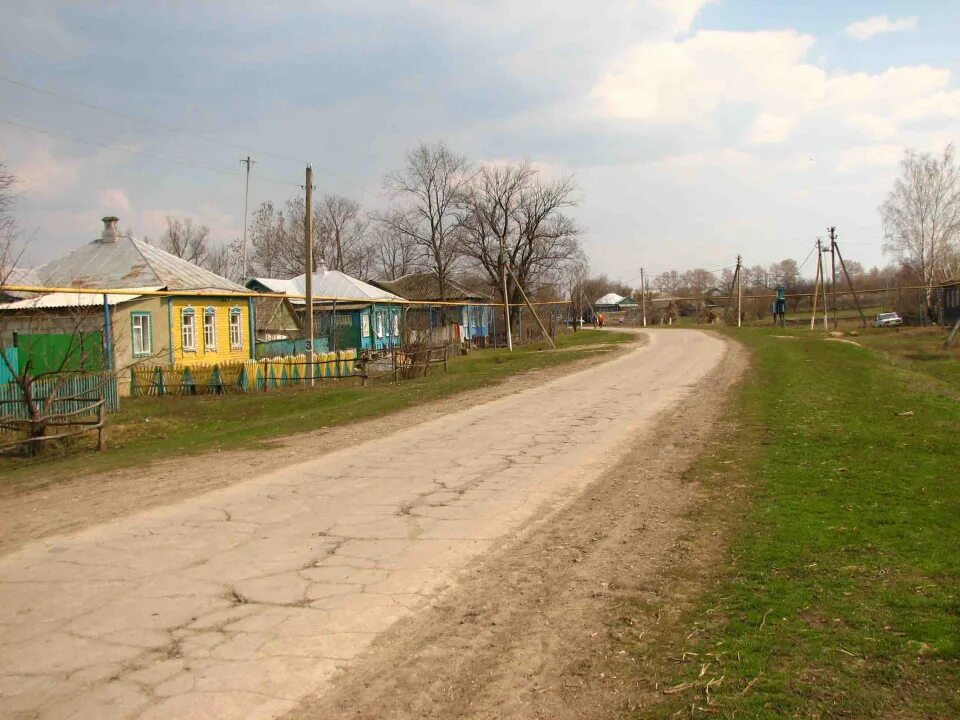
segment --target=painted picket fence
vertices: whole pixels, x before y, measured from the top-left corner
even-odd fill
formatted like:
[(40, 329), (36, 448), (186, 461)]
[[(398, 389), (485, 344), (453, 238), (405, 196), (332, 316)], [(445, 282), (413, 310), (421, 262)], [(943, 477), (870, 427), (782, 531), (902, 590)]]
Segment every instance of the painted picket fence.
[[(261, 391), (301, 385), (308, 381), (306, 355), (293, 355), (283, 357), (216, 364), (166, 367), (162, 366), (138, 366), (131, 369), (131, 396), (193, 395), (221, 394), (236, 391)], [(355, 375), (357, 354), (355, 348), (334, 353), (316, 353), (314, 359), (314, 380), (350, 378)]]

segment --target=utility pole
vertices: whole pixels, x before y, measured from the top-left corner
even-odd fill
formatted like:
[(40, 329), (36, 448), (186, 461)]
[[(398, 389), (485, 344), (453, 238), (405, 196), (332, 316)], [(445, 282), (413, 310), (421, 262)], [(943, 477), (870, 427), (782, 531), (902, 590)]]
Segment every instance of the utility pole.
[(640, 268), (641, 278), (641, 296), (642, 316), (642, 320), (643, 328), (647, 326), (646, 308), (645, 301), (646, 289), (644, 269), (643, 267)]
[(838, 327), (837, 310), (836, 277), (836, 228), (832, 226), (828, 228), (831, 244), (830, 248), (831, 256), (831, 286), (833, 309), (833, 319), (834, 327)]
[(247, 234), (248, 230), (248, 215), (249, 187), (251, 167), (255, 162), (248, 155), (245, 159), (241, 159), (240, 163), (246, 166), (245, 202), (244, 205), (244, 222), (242, 252), (242, 275), (245, 280), (248, 276), (249, 272), (248, 261)]
[(822, 260), (821, 241), (818, 237), (816, 245), (817, 255), (818, 259), (815, 278), (815, 284), (812, 301), (812, 312), (810, 326), (811, 331), (815, 329), (817, 306), (820, 289), (820, 284), (822, 277)]
[(738, 253), (737, 262), (736, 275), (738, 296), (737, 311), (737, 324), (738, 328), (742, 326), (742, 278), (741, 274), (742, 262), (742, 257)]
[(507, 276), (506, 257), (504, 240), (500, 238), (500, 254), (502, 287), (504, 306), (504, 315), (508, 350), (512, 352), (513, 347), (511, 330), (509, 301), (507, 293)]
[(847, 270), (838, 244), (835, 240), (835, 235), (834, 237), (833, 244), (835, 248), (837, 258), (839, 259), (842, 271), (843, 272), (857, 308), (861, 319), (862, 327), (866, 328), (867, 326), (866, 318), (863, 311), (858, 295)]
[(308, 164), (305, 173), (305, 218), (304, 222), (305, 242), (305, 288), (307, 320), (307, 331), (308, 337), (306, 345), (306, 358), (307, 370), (310, 380), (310, 386), (314, 386), (314, 350), (313, 346), (314, 338), (313, 295), (312, 280), (313, 270), (312, 225), (312, 192), (313, 188), (312, 177), (312, 166)]

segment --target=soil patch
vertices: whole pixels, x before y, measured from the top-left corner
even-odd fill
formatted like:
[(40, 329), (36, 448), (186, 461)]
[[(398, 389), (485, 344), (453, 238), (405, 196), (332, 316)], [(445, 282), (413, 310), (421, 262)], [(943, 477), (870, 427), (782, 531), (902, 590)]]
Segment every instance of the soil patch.
[(723, 544), (710, 539), (712, 531), (698, 527), (690, 512), (707, 494), (685, 475), (703, 451), (724, 434), (722, 415), (728, 393), (747, 367), (746, 350), (733, 342), (724, 361), (680, 406), (669, 411), (629, 445), (620, 461), (571, 503), (533, 526), (521, 537), (466, 569), (459, 584), (412, 619), (397, 624), (337, 678), (332, 689), (304, 701), (288, 720), (355, 718), (596, 718), (615, 715), (655, 701), (648, 687), (637, 682), (636, 643), (643, 638), (641, 623), (658, 621), (659, 613), (633, 617), (639, 599), (661, 605), (679, 602), (678, 594), (691, 591), (676, 579), (678, 566), (695, 575), (718, 560)]

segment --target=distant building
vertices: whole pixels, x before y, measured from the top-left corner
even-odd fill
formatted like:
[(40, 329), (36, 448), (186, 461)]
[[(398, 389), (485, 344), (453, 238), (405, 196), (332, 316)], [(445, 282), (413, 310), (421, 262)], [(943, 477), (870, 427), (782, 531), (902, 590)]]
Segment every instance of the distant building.
[(593, 306), (597, 313), (612, 312), (621, 312), (638, 306), (637, 302), (631, 298), (622, 296), (615, 293), (609, 293), (594, 301)]

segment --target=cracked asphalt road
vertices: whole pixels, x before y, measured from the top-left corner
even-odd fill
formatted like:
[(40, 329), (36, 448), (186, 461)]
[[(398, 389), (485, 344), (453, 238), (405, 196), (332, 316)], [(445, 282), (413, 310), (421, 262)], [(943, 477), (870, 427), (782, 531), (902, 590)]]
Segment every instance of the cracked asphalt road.
[(280, 470), (205, 495), (63, 536), (33, 543), (0, 559), (0, 713), (3, 717), (84, 718), (273, 718), (294, 707), (302, 696), (318, 690), (396, 620), (411, 615), (455, 583), (463, 566), (557, 509), (617, 460), (624, 442), (684, 396), (725, 355), (725, 341), (693, 330), (650, 332), (650, 342), (611, 361), (561, 379)]

